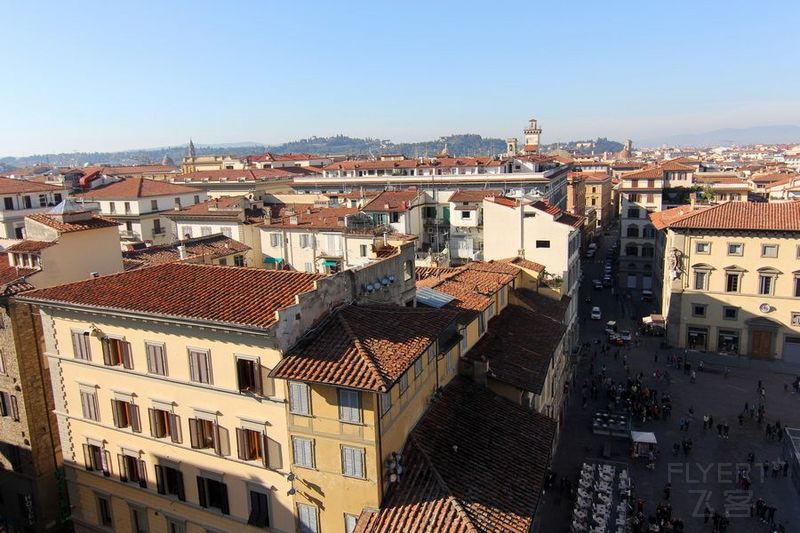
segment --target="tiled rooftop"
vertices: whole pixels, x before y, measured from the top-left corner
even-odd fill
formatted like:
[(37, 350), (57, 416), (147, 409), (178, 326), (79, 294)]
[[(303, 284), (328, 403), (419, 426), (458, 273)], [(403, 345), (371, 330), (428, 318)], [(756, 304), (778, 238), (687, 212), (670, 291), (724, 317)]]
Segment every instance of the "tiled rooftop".
[(57, 242), (28, 240), (27, 239), (18, 242), (6, 248), (5, 252), (33, 253), (37, 253), (46, 248), (56, 245)]
[(545, 266), (530, 260), (526, 259), (522, 257), (515, 257), (499, 260), (498, 262), (511, 264), (525, 269), (534, 271), (538, 273), (544, 272)]
[[(781, 231), (800, 231), (800, 203), (796, 202), (773, 203), (753, 202), (727, 202), (702, 209), (692, 211), (690, 208), (675, 208), (664, 212), (651, 214), (651, 220), (658, 229), (665, 227), (676, 228), (736, 230)], [(672, 216), (673, 209), (686, 209), (685, 215), (678, 211)]]
[(350, 305), (335, 312), (326, 319), (311, 336), (292, 348), (272, 372), (273, 377), (300, 381), (313, 382), (366, 390), (385, 392), (447, 329), (457, 316), (455, 311), (375, 305), (363, 306)]
[(63, 234), (67, 233), (90, 230), (109, 227), (115, 227), (120, 225), (118, 222), (98, 216), (94, 216), (86, 220), (78, 220), (70, 222), (63, 221), (51, 216), (41, 213), (28, 215), (28, 218), (34, 221), (50, 227)]
[(465, 189), (467, 190), (457, 190), (449, 197), (449, 202), (481, 202), (483, 198), (502, 195), (502, 191), (498, 190), (485, 189), (473, 190)]
[(354, 530), (358, 533), (435, 532), (462, 533), (481, 532), (528, 533), (538, 503), (549, 464), (551, 448), (555, 433), (555, 423), (545, 416), (521, 407), (462, 377), (457, 377), (442, 391), (442, 397), (434, 402), (410, 435), (403, 450), (404, 473), (387, 494), (378, 511), (363, 511)]
[(406, 211), (414, 200), (422, 194), (419, 190), (407, 190), (405, 191), (385, 191), (381, 193), (364, 206), (363, 210), (368, 212), (379, 211), (395, 211), (399, 212)]
[(275, 324), (277, 311), (295, 303), (298, 294), (314, 290), (315, 282), (325, 276), (298, 272), (176, 263), (168, 263), (34, 291), (25, 296), (39, 302), (50, 303), (134, 313), (149, 316), (166, 316), (174, 318), (252, 327), (267, 328)]
[(17, 179), (4, 177), (0, 177), (0, 195), (7, 195), (25, 193), (51, 192), (62, 191), (65, 187), (59, 186), (51, 185), (23, 179)]
[(568, 324), (568, 318), (567, 314), (571, 298), (565, 295), (558, 299), (554, 299), (529, 289), (521, 289), (513, 290), (513, 296), (517, 298), (518, 304), (530, 310), (548, 317), (564, 324)]
[(191, 260), (206, 257), (210, 259), (216, 259), (235, 254), (242, 254), (251, 249), (247, 245), (221, 234), (211, 235), (177, 241), (170, 244), (154, 246), (123, 252), (123, 258), (128, 260), (141, 262), (140, 266), (148, 266), (181, 260), (177, 246), (182, 245), (186, 248), (187, 259)]
[(9, 296), (24, 291), (33, 289), (33, 286), (23, 280), (23, 278), (38, 271), (39, 269), (14, 267), (9, 265), (8, 257), (6, 253), (0, 253), (0, 295)]
[(140, 177), (124, 178), (124, 179), (84, 192), (76, 197), (89, 200), (111, 200), (136, 199), (146, 197), (152, 197), (200, 192), (200, 189), (171, 183), (170, 182), (153, 180)]
[(497, 380), (537, 394), (541, 393), (554, 352), (566, 331), (566, 327), (560, 322), (540, 313), (531, 311), (521, 306), (511, 304), (507, 306), (498, 317), (492, 320), (485, 336), (467, 352), (466, 358), (473, 361), (488, 359), (489, 367), (489, 375)]

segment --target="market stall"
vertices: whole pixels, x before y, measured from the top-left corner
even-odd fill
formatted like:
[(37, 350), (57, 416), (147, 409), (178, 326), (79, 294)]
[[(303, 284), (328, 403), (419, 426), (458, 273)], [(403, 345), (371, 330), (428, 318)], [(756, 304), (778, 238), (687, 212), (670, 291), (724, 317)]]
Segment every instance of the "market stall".
[(635, 458), (638, 457), (650, 457), (650, 454), (657, 454), (658, 449), (657, 440), (655, 434), (651, 432), (630, 431), (631, 445), (631, 456)]

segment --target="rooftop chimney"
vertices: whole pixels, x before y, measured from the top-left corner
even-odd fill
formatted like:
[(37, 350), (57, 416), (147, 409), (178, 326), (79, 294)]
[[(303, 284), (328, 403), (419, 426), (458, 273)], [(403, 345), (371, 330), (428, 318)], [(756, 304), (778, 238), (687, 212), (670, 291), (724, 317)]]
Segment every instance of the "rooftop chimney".
[(178, 253), (179, 257), (180, 260), (184, 260), (188, 258), (187, 254), (186, 247), (185, 245), (179, 245), (177, 248)]

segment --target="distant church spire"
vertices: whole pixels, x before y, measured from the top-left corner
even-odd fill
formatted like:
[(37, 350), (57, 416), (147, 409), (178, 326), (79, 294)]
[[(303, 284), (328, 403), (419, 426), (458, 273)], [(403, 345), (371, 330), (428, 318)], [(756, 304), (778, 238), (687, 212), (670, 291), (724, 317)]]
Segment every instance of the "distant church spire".
[(193, 158), (196, 156), (196, 152), (195, 147), (191, 138), (190, 139), (188, 147), (189, 156)]

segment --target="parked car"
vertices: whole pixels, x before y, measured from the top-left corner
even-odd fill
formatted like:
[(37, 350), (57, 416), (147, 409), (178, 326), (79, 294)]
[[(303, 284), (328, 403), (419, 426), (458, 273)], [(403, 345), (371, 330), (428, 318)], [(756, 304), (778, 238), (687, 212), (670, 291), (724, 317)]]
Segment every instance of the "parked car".
[(595, 250), (593, 249), (591, 249), (587, 251), (584, 258), (591, 259), (593, 258), (595, 254)]
[(609, 344), (620, 346), (624, 345), (625, 343), (622, 339), (618, 334), (611, 334), (613, 335), (609, 335), (609, 339), (608, 340)]
[(606, 287), (611, 287), (613, 283), (612, 280), (611, 276), (604, 276), (602, 283), (603, 286)]
[(596, 306), (594, 306), (591, 311), (591, 319), (596, 320), (600, 320), (602, 317), (601, 311), (600, 307)]
[(630, 342), (632, 339), (632, 335), (630, 331), (628, 330), (622, 330), (619, 334), (620, 338), (625, 342)]
[(616, 321), (608, 321), (606, 325), (605, 332), (610, 335), (615, 334), (616, 334), (618, 330)]
[(601, 280), (597, 279), (593, 279), (592, 282), (594, 289), (601, 290), (603, 287)]

